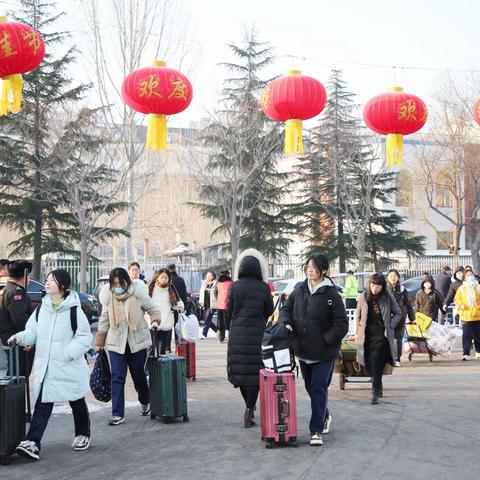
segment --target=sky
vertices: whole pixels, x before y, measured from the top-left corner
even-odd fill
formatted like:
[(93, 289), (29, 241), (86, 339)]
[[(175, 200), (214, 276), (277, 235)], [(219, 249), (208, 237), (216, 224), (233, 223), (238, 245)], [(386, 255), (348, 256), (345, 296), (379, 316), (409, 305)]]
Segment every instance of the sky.
[[(184, 64), (194, 87), (194, 99), (188, 110), (176, 116), (170, 123), (175, 126), (187, 126), (214, 111), (219, 98), (223, 80), (228, 74), (218, 63), (234, 60), (226, 44), (241, 42), (246, 28), (255, 26), (259, 40), (271, 43), (276, 57), (274, 64), (265, 71), (265, 79), (281, 74), (291, 69), (298, 69), (326, 84), (331, 69), (341, 69), (351, 91), (358, 95), (357, 101), (362, 104), (371, 97), (398, 85), (422, 98), (429, 103), (448, 71), (459, 83), (471, 78), (471, 71), (480, 71), (480, 61), (477, 53), (478, 35), (480, 20), (480, 2), (473, 0), (405, 0), (401, 2), (385, 0), (299, 0), (295, 2), (283, 0), (176, 0), (179, 24), (188, 16), (188, 49), (192, 52)], [(66, 13), (61, 25), (74, 31), (73, 40), (81, 46), (85, 44), (86, 27), (82, 22), (81, 5), (85, 0), (64, 0), (59, 3)], [(0, 11), (15, 9), (16, 0), (0, 1)], [(84, 75), (86, 59), (80, 58), (74, 74)], [(477, 90), (480, 97), (480, 85), (472, 84), (471, 88)], [(178, 59), (170, 58), (168, 63), (175, 64)], [(105, 18), (105, 28), (111, 28)], [(152, 58), (145, 58), (146, 66)], [(181, 35), (180, 30), (171, 35)], [(153, 56), (149, 51), (145, 57)]]

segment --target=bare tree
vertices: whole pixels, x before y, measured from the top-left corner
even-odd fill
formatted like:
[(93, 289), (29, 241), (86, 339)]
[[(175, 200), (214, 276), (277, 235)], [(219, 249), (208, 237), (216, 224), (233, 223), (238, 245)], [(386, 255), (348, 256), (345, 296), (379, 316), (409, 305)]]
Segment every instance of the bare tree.
[[(179, 66), (185, 63), (186, 59), (194, 58), (198, 51), (194, 48), (187, 48), (188, 38), (186, 28), (187, 20), (174, 0), (90, 0), (86, 13), (89, 27), (92, 64), (97, 92), (102, 105), (109, 107), (104, 110), (104, 121), (106, 128), (110, 128), (121, 148), (121, 156), (124, 162), (123, 170), (126, 174), (126, 200), (129, 206), (124, 228), (129, 234), (126, 240), (126, 261), (133, 260), (133, 240), (137, 201), (145, 192), (147, 177), (139, 178), (137, 166), (145, 156), (140, 124), (143, 118), (124, 104), (121, 95), (121, 81), (130, 72), (148, 64), (155, 59), (175, 60), (174, 65)], [(148, 155), (161, 157), (162, 153), (151, 153)]]
[(125, 184), (126, 176), (119, 167), (117, 146), (108, 135), (108, 130), (99, 130), (96, 125), (100, 111), (83, 109), (78, 112), (57, 112), (56, 119), (58, 136), (53, 147), (52, 162), (43, 174), (51, 180), (47, 183), (57, 190), (55, 195), (62, 200), (61, 209), (66, 214), (65, 221), (70, 237), (78, 239), (80, 255), (80, 292), (85, 293), (87, 289), (87, 264), (97, 246), (105, 239), (128, 234), (125, 230), (114, 227), (116, 221), (128, 207), (128, 203), (121, 201)]
[[(477, 179), (480, 172), (480, 168), (475, 160), (479, 154), (471, 147), (467, 156), (468, 145), (473, 142), (472, 113), (473, 98), (463, 82), (463, 87), (448, 77), (444, 83), (440, 94), (436, 95), (436, 107), (429, 117), (429, 129), (421, 145), (417, 147), (416, 153), (419, 160), (420, 169), (416, 182), (423, 188), (429, 209), (448, 222), (453, 230), (453, 245), (444, 239), (444, 248), (451, 250), (457, 262), (459, 253), (461, 236), (465, 228), (470, 241), (473, 261), (478, 265), (478, 245), (476, 240), (478, 228), (478, 210), (480, 206)], [(429, 225), (439, 234), (439, 227), (429, 220)]]

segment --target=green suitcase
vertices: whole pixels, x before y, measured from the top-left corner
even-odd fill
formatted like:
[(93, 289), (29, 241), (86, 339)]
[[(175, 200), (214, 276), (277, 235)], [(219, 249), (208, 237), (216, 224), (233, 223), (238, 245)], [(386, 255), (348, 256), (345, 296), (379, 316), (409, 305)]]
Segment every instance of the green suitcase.
[(160, 418), (166, 423), (170, 423), (175, 418), (183, 417), (184, 422), (188, 422), (187, 407), (186, 378), (185, 358), (173, 355), (162, 355), (150, 359), (149, 379), (150, 383), (150, 393), (151, 419)]

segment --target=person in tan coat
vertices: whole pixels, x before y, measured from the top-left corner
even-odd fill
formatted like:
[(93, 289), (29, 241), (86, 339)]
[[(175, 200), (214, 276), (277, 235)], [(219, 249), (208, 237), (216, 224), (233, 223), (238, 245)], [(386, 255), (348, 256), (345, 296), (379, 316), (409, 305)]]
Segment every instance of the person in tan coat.
[(110, 272), (109, 283), (102, 288), (99, 297), (103, 307), (98, 326), (98, 331), (95, 342), (97, 347), (107, 349), (110, 359), (112, 378), (112, 418), (108, 424), (117, 425), (124, 423), (125, 403), (124, 387), (128, 366), (141, 406), (141, 412), (144, 417), (150, 413), (149, 400), (149, 389), (144, 368), (147, 357), (147, 350), (152, 344), (150, 335), (149, 326), (144, 316), (145, 312), (149, 314), (152, 326), (159, 327), (161, 314), (160, 310), (151, 299), (146, 286), (142, 280), (132, 280), (126, 270), (122, 268), (115, 268)]
[(357, 356), (358, 363), (366, 368), (372, 374), (373, 387), (372, 404), (378, 404), (379, 398), (383, 396), (383, 386), (382, 379), (385, 368), (389, 365), (394, 368), (396, 355), (395, 344), (395, 329), (403, 316), (395, 298), (388, 292), (385, 276), (381, 273), (376, 273), (371, 276), (366, 290), (359, 298), (356, 314), (357, 322), (357, 341), (358, 345)]

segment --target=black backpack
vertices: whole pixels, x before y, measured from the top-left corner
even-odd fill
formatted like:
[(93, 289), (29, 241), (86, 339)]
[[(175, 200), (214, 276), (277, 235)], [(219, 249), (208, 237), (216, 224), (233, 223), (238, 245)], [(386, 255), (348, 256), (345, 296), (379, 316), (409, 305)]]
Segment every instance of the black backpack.
[[(77, 308), (78, 307), (74, 306), (70, 308), (70, 317), (71, 327), (74, 335), (75, 335), (78, 327), (77, 316)], [(38, 306), (35, 312), (36, 318), (37, 323), (38, 323), (39, 315), (41, 306)]]

